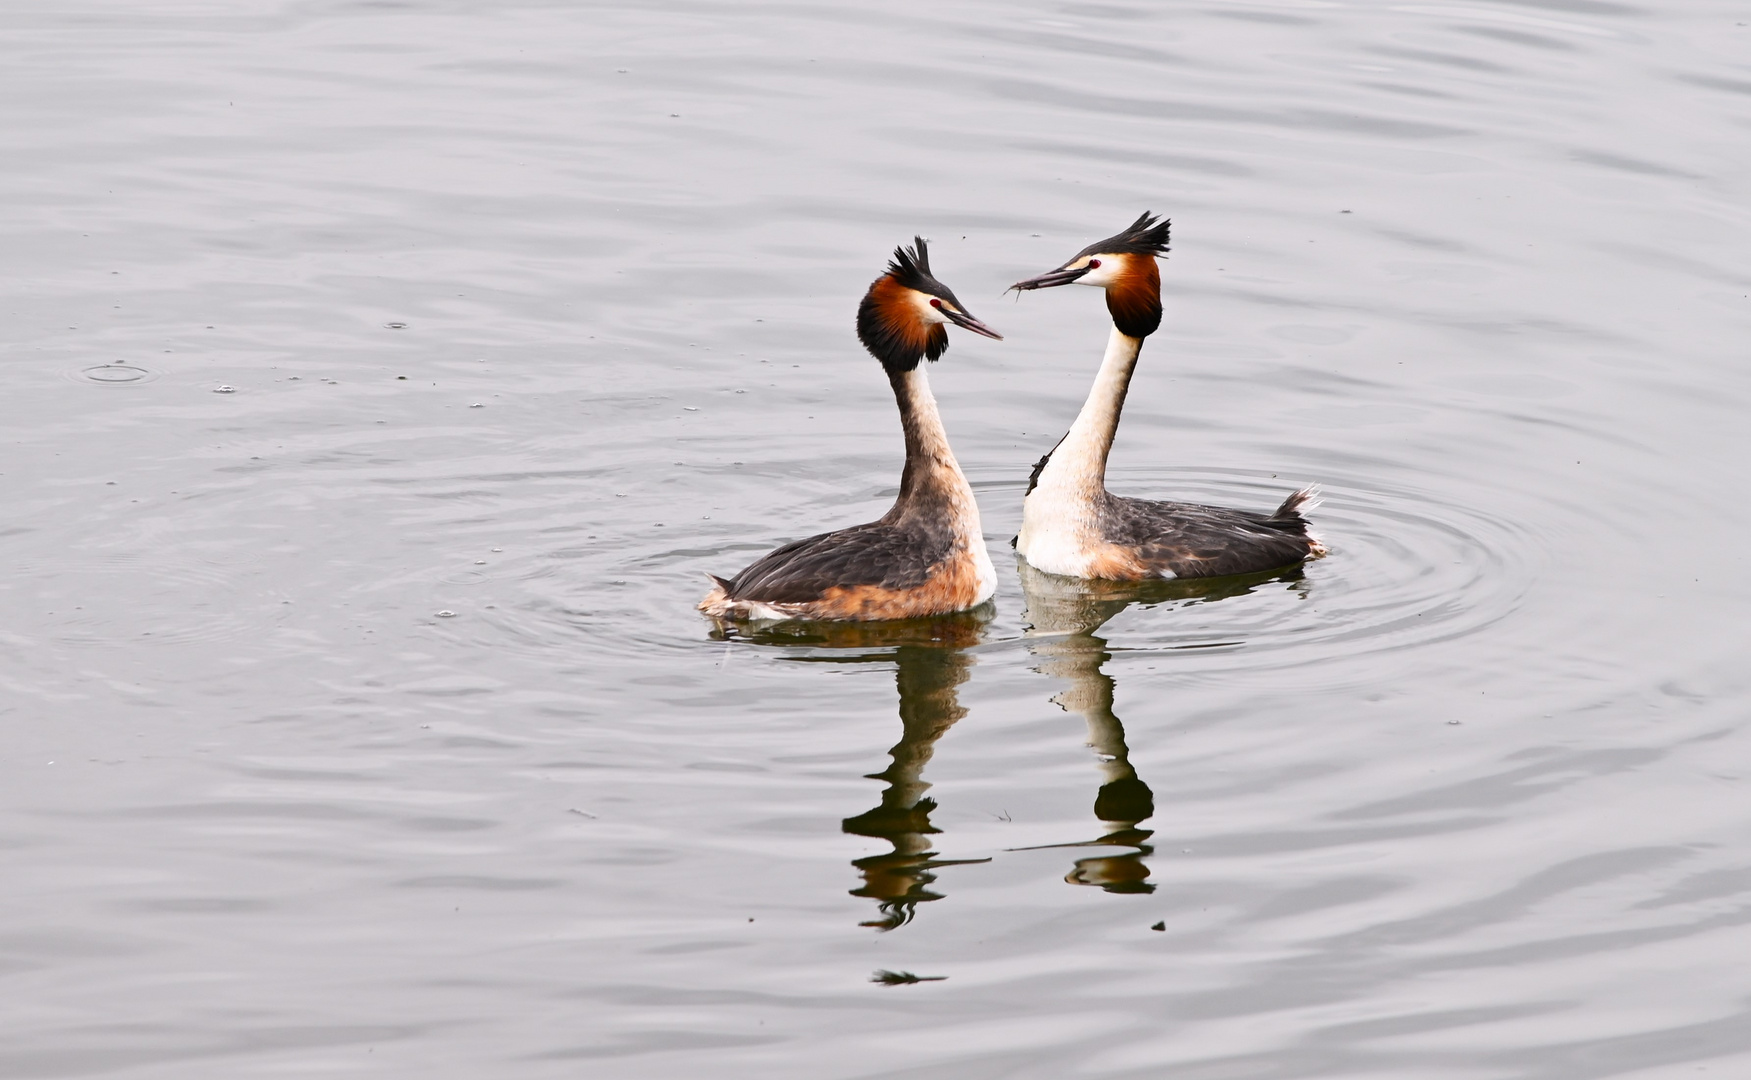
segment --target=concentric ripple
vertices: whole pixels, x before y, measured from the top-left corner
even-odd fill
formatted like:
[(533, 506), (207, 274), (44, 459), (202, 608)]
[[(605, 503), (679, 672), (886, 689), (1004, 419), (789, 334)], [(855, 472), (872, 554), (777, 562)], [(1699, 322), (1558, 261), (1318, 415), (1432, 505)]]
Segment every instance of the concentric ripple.
[(155, 380), (158, 376), (157, 371), (134, 364), (116, 362), (83, 367), (71, 375), (78, 380), (106, 385), (121, 385), (141, 383)]
[(201, 643), (244, 637), (280, 621), (284, 614), (279, 599), (264, 588), (249, 589), (242, 579), (257, 573), (256, 567), (182, 559), (159, 552), (102, 554), (28, 566), (27, 610), (34, 612), (47, 639), (69, 646), (125, 646)]
[[(1132, 585), (1082, 582), (1025, 572), (998, 535), (989, 538), (1000, 581), (992, 611), (974, 636), (955, 645), (1001, 648), (1044, 631), (1028, 613), (1042, 579), (1101, 613), (1094, 621), (1115, 652), (1173, 653), (1195, 670), (1216, 672), (1263, 665), (1282, 668), (1401, 649), (1477, 634), (1517, 610), (1544, 559), (1538, 540), (1508, 519), (1438, 491), (1324, 471), (1321, 502), (1310, 515), (1330, 554), (1288, 571), (1240, 577)], [(521, 623), (523, 649), (542, 639), (555, 646), (602, 620), (624, 627), (611, 646), (646, 651), (696, 648), (711, 637), (711, 625), (690, 610), (700, 588), (690, 574), (703, 550), (682, 550), (624, 559), (635, 539), (610, 540), (581, 559), (605, 579), (579, 608), (572, 576), (553, 577), (556, 560), (579, 572), (578, 559), (514, 559), (502, 567), (516, 585), (489, 623)], [(1109, 480), (1113, 490), (1268, 511), (1295, 487), (1294, 481), (1212, 470), (1115, 470)], [(739, 637), (735, 643), (803, 655), (849, 647), (881, 647), (866, 633), (787, 632), (781, 627)], [(1024, 487), (1019, 483), (982, 484), (978, 490), (989, 519), (1003, 520), (1002, 504), (1020, 505)], [(708, 565), (728, 565), (744, 554), (738, 551)]]
[[(1289, 571), (1252, 577), (1164, 583), (1139, 586), (1081, 585), (1118, 605), (1102, 633), (1117, 651), (1198, 651), (1198, 666), (1219, 669), (1265, 663), (1279, 667), (1407, 648), (1476, 634), (1512, 613), (1521, 604), (1542, 559), (1536, 540), (1510, 522), (1443, 499), (1431, 492), (1340, 477), (1322, 485), (1322, 501), (1309, 515), (1330, 554)], [(1114, 475), (1114, 490), (1171, 493), (1175, 499), (1268, 509), (1292, 489), (1292, 483), (1159, 470)]]

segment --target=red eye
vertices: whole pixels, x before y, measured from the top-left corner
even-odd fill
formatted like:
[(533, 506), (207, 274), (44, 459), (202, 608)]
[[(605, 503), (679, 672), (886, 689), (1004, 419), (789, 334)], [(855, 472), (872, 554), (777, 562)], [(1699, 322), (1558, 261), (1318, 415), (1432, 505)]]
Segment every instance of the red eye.
[(942, 302), (938, 299), (932, 298), (929, 302), (932, 307), (940, 310), (942, 307)]
[(1094, 269), (1100, 267), (1102, 263), (1097, 259), (1091, 259), (1087, 265), (1089, 269)]

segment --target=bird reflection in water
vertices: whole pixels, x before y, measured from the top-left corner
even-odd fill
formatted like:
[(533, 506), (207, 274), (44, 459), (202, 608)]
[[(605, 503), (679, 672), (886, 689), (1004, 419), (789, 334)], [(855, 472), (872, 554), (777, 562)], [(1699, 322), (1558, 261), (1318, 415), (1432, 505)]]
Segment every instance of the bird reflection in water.
[(897, 622), (842, 622), (784, 623), (736, 636), (759, 643), (817, 647), (827, 651), (793, 658), (806, 663), (894, 663), (902, 729), (900, 741), (890, 749), (891, 764), (868, 778), (886, 782), (878, 806), (842, 821), (843, 832), (889, 842), (893, 850), (852, 861), (864, 883), (850, 894), (876, 900), (880, 916), (861, 925), (886, 931), (909, 923), (918, 904), (943, 898), (930, 888), (938, 867), (987, 862), (991, 859), (938, 860), (932, 837), (941, 831), (929, 821), (937, 803), (926, 794), (931, 785), (922, 778), (938, 740), (967, 712), (958, 701), (958, 688), (966, 679), (974, 659), (963, 650), (979, 642), (989, 615), (988, 610)]
[[(794, 662), (844, 664), (894, 664), (902, 737), (890, 750), (891, 764), (868, 777), (886, 783), (877, 806), (841, 822), (843, 832), (888, 842), (893, 850), (853, 860), (864, 883), (850, 894), (876, 900), (879, 916), (860, 925), (888, 931), (910, 922), (918, 905), (943, 898), (931, 888), (939, 867), (987, 862), (991, 859), (938, 859), (932, 838), (941, 831), (930, 820), (936, 805), (923, 774), (941, 737), (966, 714), (957, 696), (975, 660), (967, 650), (982, 641), (990, 608), (934, 618), (891, 622), (792, 622), (733, 626), (712, 636), (798, 649)], [(1134, 583), (1073, 579), (1044, 573), (1017, 560), (1026, 599), (1027, 646), (1038, 662), (1036, 670), (1068, 684), (1051, 699), (1066, 711), (1080, 714), (1087, 725), (1087, 744), (1096, 752), (1103, 779), (1093, 802), (1102, 833), (1092, 840), (1044, 847), (1089, 849), (1075, 864), (1065, 880), (1118, 893), (1153, 892), (1145, 859), (1152, 853), (1151, 831), (1140, 826), (1154, 815), (1154, 794), (1131, 765), (1123, 725), (1113, 712), (1115, 682), (1102, 668), (1111, 655), (1097, 630), (1129, 606), (1216, 601), (1246, 594), (1269, 583), (1286, 583), (1296, 592), (1306, 589), (1300, 568), (1234, 577)]]
[(1102, 667), (1111, 657), (1106, 640), (1094, 632), (1134, 603), (1211, 602), (1245, 594), (1269, 582), (1288, 582), (1291, 589), (1305, 589), (1301, 568), (1229, 577), (1135, 583), (1079, 579), (1046, 574), (1018, 558), (1017, 563), (1026, 600), (1029, 648), (1039, 662), (1035, 670), (1069, 684), (1050, 700), (1068, 712), (1081, 714), (1087, 726), (1087, 742), (1096, 754), (1103, 777), (1093, 805), (1103, 833), (1087, 842), (1044, 846), (1100, 850), (1077, 860), (1065, 880), (1071, 884), (1097, 886), (1112, 893), (1145, 893), (1154, 891), (1144, 859), (1153, 852), (1152, 830), (1139, 827), (1155, 813), (1154, 794), (1131, 765), (1123, 725), (1113, 711), (1115, 681)]

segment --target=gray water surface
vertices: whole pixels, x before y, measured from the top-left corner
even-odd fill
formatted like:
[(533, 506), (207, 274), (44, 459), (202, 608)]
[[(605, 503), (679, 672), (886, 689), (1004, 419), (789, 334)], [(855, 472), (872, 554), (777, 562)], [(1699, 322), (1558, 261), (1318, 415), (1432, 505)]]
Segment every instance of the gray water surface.
[[(1751, 388), (1751, 16), (1741, 4), (1557, 0), (1434, 3), (502, 4), (69, 0), (0, 12), (0, 301), (5, 365), (0, 705), (0, 1077), (275, 1076), (1580, 1080), (1751, 1075), (1751, 854), (1746, 459)], [(725, 641), (691, 609), (707, 582), (787, 539), (875, 517), (894, 496), (902, 450), (888, 386), (850, 331), (860, 292), (914, 232), (932, 239), (935, 270), (1005, 342), (961, 336), (931, 374), (958, 456), (979, 493), (1001, 589), (990, 612), (903, 628), (830, 628)], [(1108, 478), (1117, 492), (1267, 508), (1298, 484), (1322, 483), (1329, 559), (1244, 582), (1125, 590), (1022, 577), (1009, 550), (1029, 467), (1068, 426), (1099, 360), (1107, 317), (1092, 289), (999, 296), (1149, 208), (1174, 219), (1164, 325), (1145, 348)], [(938, 980), (881, 985), (877, 970)]]

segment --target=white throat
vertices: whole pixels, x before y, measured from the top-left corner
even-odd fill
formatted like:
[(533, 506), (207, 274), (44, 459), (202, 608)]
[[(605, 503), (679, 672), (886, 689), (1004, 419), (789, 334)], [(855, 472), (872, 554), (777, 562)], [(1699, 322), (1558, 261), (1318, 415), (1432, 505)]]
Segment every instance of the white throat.
[(1104, 489), (1105, 468), (1143, 340), (1124, 335), (1115, 327), (1110, 334), (1105, 354), (1086, 401), (1070, 429), (1040, 474), (1036, 490), (1050, 488), (1066, 494), (1073, 490), (1086, 490), (1091, 495)]
[(1034, 566), (1055, 573), (1084, 576), (1083, 564), (1099, 537), (1098, 516), (1105, 497), (1104, 472), (1143, 340), (1123, 334), (1115, 327), (1111, 332), (1103, 360), (1084, 405), (1070, 429), (1041, 470), (1034, 489), (1024, 500), (1022, 527), (1016, 541), (1017, 550)]

